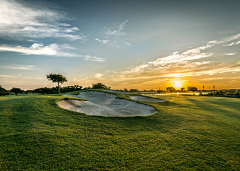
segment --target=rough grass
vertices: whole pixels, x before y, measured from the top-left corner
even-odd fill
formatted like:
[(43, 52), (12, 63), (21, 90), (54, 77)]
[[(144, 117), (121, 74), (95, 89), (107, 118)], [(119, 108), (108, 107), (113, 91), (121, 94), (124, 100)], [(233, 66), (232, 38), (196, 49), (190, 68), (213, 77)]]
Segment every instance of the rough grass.
[[(154, 115), (145, 117), (121, 118), (89, 116), (83, 114), (65, 110), (59, 107), (55, 102), (66, 97), (59, 95), (24, 95), (14, 96), (10, 96), (0, 97), (0, 170), (240, 170), (240, 104), (240, 99), (194, 96), (154, 96), (168, 101), (161, 103), (141, 102), (155, 107), (159, 112)], [(119, 98), (128, 98), (128, 94), (120, 94)]]

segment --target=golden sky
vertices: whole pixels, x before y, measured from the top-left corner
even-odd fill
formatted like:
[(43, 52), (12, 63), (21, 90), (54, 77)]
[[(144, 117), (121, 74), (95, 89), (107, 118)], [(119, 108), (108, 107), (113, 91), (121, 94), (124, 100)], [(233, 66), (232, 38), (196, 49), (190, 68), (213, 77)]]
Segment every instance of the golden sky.
[(170, 86), (180, 87), (176, 83), (182, 83), (181, 87), (195, 86), (202, 90), (203, 84), (207, 90), (215, 85), (216, 89), (235, 88), (240, 88), (240, 21), (239, 1), (184, 1), (163, 1), (159, 0), (146, 2), (141, 0), (134, 0), (130, 2), (126, 0), (107, 1), (92, 1), (58, 0), (41, 1), (19, 0), (0, 0), (0, 85), (7, 89), (14, 87), (25, 89), (32, 89), (42, 87), (52, 87), (57, 85), (47, 80), (46, 75), (50, 73), (60, 73), (69, 80), (61, 86), (75, 85), (90, 86), (94, 83), (100, 82), (115, 89), (131, 88), (142, 89), (163, 89)]

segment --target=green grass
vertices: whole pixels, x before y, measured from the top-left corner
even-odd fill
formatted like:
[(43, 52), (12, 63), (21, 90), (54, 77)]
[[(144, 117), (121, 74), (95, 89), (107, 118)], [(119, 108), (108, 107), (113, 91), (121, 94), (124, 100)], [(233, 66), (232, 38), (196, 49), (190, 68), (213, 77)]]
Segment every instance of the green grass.
[[(240, 170), (240, 99), (217, 97), (191, 96), (154, 96), (168, 101), (161, 103), (141, 102), (153, 106), (159, 111), (155, 115), (144, 117), (122, 118), (90, 116), (83, 114), (65, 110), (59, 107), (56, 103), (59, 99), (67, 98), (61, 95), (25, 95), (0, 97), (0, 170)], [(123, 94), (118, 97), (127, 99), (130, 95)]]

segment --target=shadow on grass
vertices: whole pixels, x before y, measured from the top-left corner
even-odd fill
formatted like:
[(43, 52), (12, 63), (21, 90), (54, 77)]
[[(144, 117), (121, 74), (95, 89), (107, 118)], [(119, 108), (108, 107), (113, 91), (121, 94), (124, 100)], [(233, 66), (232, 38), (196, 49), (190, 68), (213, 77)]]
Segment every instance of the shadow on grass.
[(221, 106), (228, 109), (233, 109), (239, 112), (240, 112), (240, 100), (236, 99), (233, 99), (226, 98), (222, 99), (216, 99), (214, 103), (213, 101), (207, 99), (207, 101), (204, 101), (208, 104), (209, 104), (219, 107)]
[(205, 102), (199, 100), (191, 99), (187, 99), (195, 105), (204, 110), (208, 112), (214, 111), (215, 112), (211, 114), (214, 115), (220, 115), (220, 114), (226, 117), (228, 117), (234, 120), (235, 119), (240, 120), (240, 113), (234, 109), (223, 107), (225, 106), (216, 105), (216, 103), (210, 102), (209, 101)]

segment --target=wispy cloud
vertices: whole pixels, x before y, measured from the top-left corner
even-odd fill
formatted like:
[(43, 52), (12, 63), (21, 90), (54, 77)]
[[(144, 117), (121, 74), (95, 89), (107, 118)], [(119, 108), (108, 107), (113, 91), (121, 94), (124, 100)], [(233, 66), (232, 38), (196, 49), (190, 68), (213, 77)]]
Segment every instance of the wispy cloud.
[(28, 48), (26, 47), (17, 46), (13, 47), (9, 46), (0, 46), (0, 51), (4, 51), (17, 52), (22, 53), (26, 55), (56, 55), (57, 53), (58, 45), (56, 44), (52, 44), (48, 46), (44, 46), (43, 44), (34, 43), (33, 45), (32, 43), (32, 46)]
[(102, 44), (103, 42), (105, 44), (110, 42), (110, 40), (108, 39), (106, 40), (102, 40)]
[(86, 55), (85, 54), (84, 59), (87, 60), (100, 62), (105, 62), (105, 59), (94, 56)]
[(222, 46), (231, 46), (240, 44), (240, 41), (236, 41), (238, 42), (233, 42), (229, 44), (225, 44)]
[(128, 21), (129, 20), (127, 20), (114, 27), (106, 27), (105, 26), (103, 34), (102, 32), (100, 36), (101, 37), (103, 38), (96, 38), (95, 40), (103, 44), (112, 46), (113, 47), (118, 47), (116, 48), (125, 47), (132, 47), (132, 45), (128, 42), (123, 41), (125, 40), (121, 40), (123, 35), (126, 35), (126, 32), (124, 32), (125, 26)]
[(230, 72), (239, 72), (240, 70), (240, 61), (227, 64), (225, 64), (222, 62), (213, 62), (207, 61), (204, 65), (204, 63), (197, 64), (196, 66), (196, 63), (190, 63), (179, 67), (175, 67), (171, 72), (169, 69), (169, 71), (162, 75), (162, 77), (183, 77), (194, 76), (213, 75)]
[(125, 44), (131, 47), (133, 46), (130, 44), (131, 43), (126, 42), (125, 43)]
[(231, 46), (235, 45), (235, 43), (232, 43), (223, 45), (224, 46)]
[(98, 79), (104, 75), (100, 73), (96, 73), (95, 75), (94, 73), (94, 78)]
[(110, 43), (111, 41), (109, 39), (105, 39), (101, 40), (98, 38), (95, 39), (95, 40), (101, 43), (106, 44)]
[(240, 38), (240, 34), (236, 34), (236, 35), (231, 36), (224, 39), (222, 40), (224, 41), (221, 41), (226, 43)]
[(66, 28), (65, 32), (69, 33), (77, 31), (78, 31), (80, 30), (76, 27), (71, 28), (67, 29)]
[(61, 47), (61, 48), (73, 50), (77, 50), (77, 48), (70, 46), (72, 45), (67, 44), (63, 44), (59, 46)]
[[(63, 49), (59, 47), (59, 45), (54, 43), (47, 46), (42, 45), (44, 44), (37, 43), (35, 43), (30, 46), (32, 47), (27, 47), (15, 46), (15, 47), (3, 45), (4, 46), (0, 46), (0, 51), (5, 51), (16, 52), (21, 53), (25, 55), (43, 55), (61, 57), (80, 57), (85, 59), (86, 60), (102, 62), (106, 61), (105, 60), (105, 59), (94, 56), (88, 55), (81, 55), (70, 52), (65, 52), (60, 49)], [(66, 45), (61, 45), (64, 47), (69, 49), (70, 47), (69, 46), (65, 44)]]
[(0, 68), (3, 69), (18, 70), (32, 70), (36, 69), (35, 65), (0, 65)]
[(101, 42), (103, 42), (99, 39), (97, 38), (94, 40)]
[(105, 30), (105, 34), (109, 36), (114, 36), (112, 35), (116, 36), (123, 35), (127, 33), (123, 32), (125, 26), (128, 21), (127, 19), (126, 21), (122, 22), (117, 28), (107, 27), (105, 27), (106, 31)]
[(11, 78), (15, 76), (9, 75), (0, 75), (0, 77), (2, 77), (6, 78), (11, 77)]
[[(216, 57), (224, 55), (236, 55), (236, 52), (230, 53), (216, 53), (216, 51), (211, 51), (212, 46), (216, 46), (221, 47), (221, 45), (229, 42), (239, 38), (240, 34), (234, 36), (228, 37), (220, 41), (213, 40), (206, 43), (206, 45), (190, 49), (183, 52), (182, 53), (176, 52), (164, 57), (158, 58), (155, 60), (139, 65), (128, 70), (119, 72), (115, 71), (112, 77), (118, 79), (124, 80), (129, 79), (147, 79), (151, 78), (153, 79), (157, 79), (165, 77), (184, 77), (193, 76), (212, 75), (224, 73), (229, 72), (240, 72), (240, 61), (236, 61), (231, 63), (224, 63), (221, 61), (214, 61), (206, 60), (212, 57), (216, 58)], [(206, 61), (201, 61), (204, 59)]]
[(41, 80), (45, 80), (43, 78), (39, 77), (22, 77), (22, 79), (28, 79), (33, 80), (31, 79)]
[(225, 31), (220, 31), (216, 33), (223, 34), (235, 33), (237, 31), (227, 30), (223, 30)]
[(149, 62), (147, 63), (152, 64), (156, 66), (158, 65), (162, 65), (172, 63), (177, 63), (190, 60), (195, 60), (197, 59), (209, 57), (213, 55), (213, 53), (202, 53), (201, 50), (204, 50), (213, 46), (213, 45), (206, 44), (208, 45), (192, 49), (184, 52), (180, 54), (177, 52), (175, 52), (168, 56), (167, 57), (159, 58), (158, 59), (154, 61)]
[(97, 38), (95, 40), (103, 44), (104, 45), (109, 45), (110, 46), (119, 48), (118, 44), (117, 46), (117, 41), (112, 41), (109, 39), (105, 39), (99, 40), (101, 39)]
[(72, 26), (61, 21), (70, 19), (66, 17), (66, 13), (62, 12), (61, 13), (55, 10), (46, 8), (40, 4), (36, 6), (21, 0), (17, 1), (13, 0), (0, 0), (0, 37), (10, 37), (15, 39), (26, 38), (24, 37), (31, 38), (35, 38), (54, 37), (59, 38), (57, 37), (66, 38), (71, 40), (75, 40), (79, 39), (83, 41), (85, 40), (85, 36), (79, 33), (74, 35), (72, 34), (80, 30), (76, 27), (70, 27)]
[(239, 53), (224, 53), (225, 55), (230, 56), (238, 54)]

